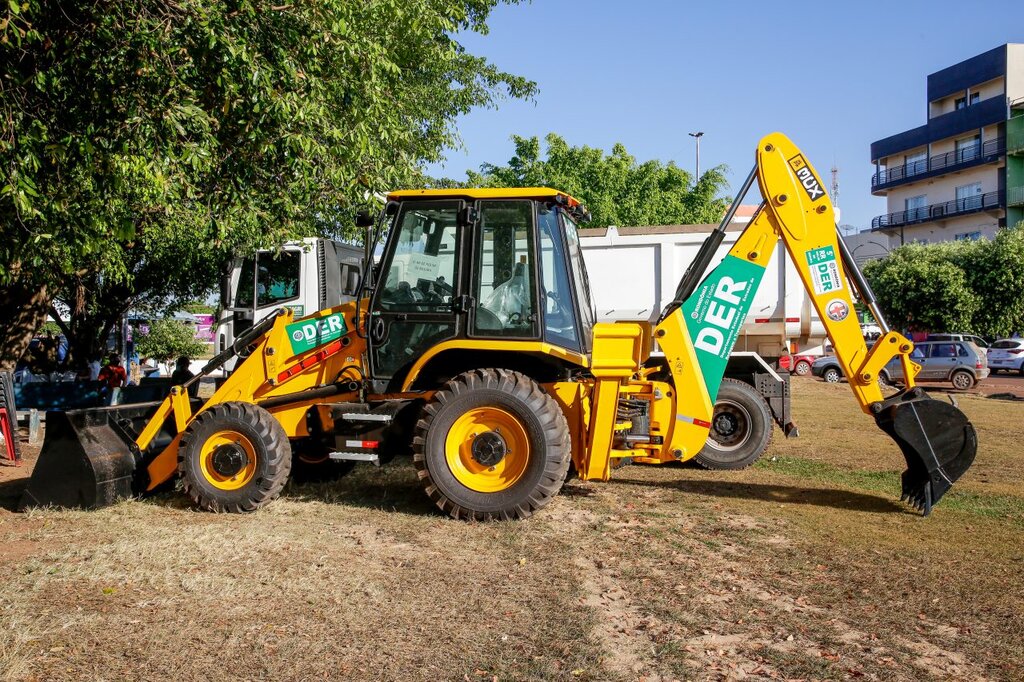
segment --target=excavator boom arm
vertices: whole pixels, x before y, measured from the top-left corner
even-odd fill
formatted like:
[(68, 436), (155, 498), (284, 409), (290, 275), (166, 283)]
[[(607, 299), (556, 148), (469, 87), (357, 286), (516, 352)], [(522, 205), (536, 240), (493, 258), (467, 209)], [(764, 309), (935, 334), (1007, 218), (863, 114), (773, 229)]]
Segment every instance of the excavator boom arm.
[[(903, 475), (903, 496), (926, 513), (973, 461), (977, 445), (974, 429), (958, 407), (931, 399), (913, 383), (920, 368), (909, 359), (914, 345), (901, 334), (889, 330), (868, 286), (836, 230), (834, 209), (819, 176), (798, 148), (785, 136), (776, 132), (763, 138), (758, 146), (754, 168), (721, 225), (712, 233), (693, 265), (682, 278), (674, 300), (665, 308), (655, 334), (666, 357), (675, 385), (696, 387), (679, 396), (671, 447), (679, 453), (697, 452), (706, 439), (718, 390), (726, 364), (777, 240), (781, 239), (822, 322), (858, 404), (899, 444), (909, 467)], [(735, 210), (756, 178), (763, 200), (759, 210), (721, 263), (701, 279)], [(856, 295), (871, 309), (885, 333), (869, 350), (864, 340), (853, 304)], [(877, 382), (881, 371), (894, 357), (901, 363), (907, 386), (893, 397), (884, 397)]]

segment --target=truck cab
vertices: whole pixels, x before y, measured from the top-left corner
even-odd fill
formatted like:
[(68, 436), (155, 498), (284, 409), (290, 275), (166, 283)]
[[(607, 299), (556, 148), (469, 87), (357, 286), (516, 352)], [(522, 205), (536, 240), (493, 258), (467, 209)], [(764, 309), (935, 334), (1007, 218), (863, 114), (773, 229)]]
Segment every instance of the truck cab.
[(221, 316), (217, 323), (215, 342), (218, 353), (227, 349), (239, 335), (281, 307), (292, 309), (297, 318), (353, 299), (358, 288), (363, 258), (363, 246), (321, 238), (308, 238), (298, 241), (285, 243), (280, 249), (259, 251), (247, 257), (235, 259), (221, 282), (220, 303)]

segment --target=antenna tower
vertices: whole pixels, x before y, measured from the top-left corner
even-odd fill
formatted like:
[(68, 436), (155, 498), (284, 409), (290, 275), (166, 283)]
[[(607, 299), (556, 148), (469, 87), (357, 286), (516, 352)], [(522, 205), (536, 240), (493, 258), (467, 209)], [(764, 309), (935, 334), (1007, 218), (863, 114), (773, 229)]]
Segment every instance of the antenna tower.
[(839, 189), (839, 183), (838, 178), (839, 170), (834, 159), (831, 169), (831, 186), (830, 197), (834, 207), (838, 207), (838, 201), (840, 192)]

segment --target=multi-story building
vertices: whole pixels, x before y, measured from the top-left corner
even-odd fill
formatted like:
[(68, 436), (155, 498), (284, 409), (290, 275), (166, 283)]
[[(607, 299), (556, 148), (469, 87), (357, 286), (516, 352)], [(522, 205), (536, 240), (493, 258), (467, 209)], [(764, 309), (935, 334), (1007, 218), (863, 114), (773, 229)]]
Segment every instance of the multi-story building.
[(888, 213), (872, 219), (872, 231), (886, 233), (896, 245), (913, 241), (930, 242), (993, 236), (998, 229), (1024, 220), (1024, 44), (1006, 44), (927, 76), (927, 124), (873, 142), (870, 155), (876, 168), (872, 181), (872, 194), (887, 197)]

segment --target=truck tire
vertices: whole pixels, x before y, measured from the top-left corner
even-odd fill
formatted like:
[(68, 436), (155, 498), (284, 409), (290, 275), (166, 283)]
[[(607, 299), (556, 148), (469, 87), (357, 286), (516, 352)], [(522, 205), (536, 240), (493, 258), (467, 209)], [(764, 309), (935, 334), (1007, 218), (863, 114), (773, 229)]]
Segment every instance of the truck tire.
[(183, 481), (185, 493), (203, 510), (239, 513), (255, 511), (277, 498), (288, 479), (292, 463), (291, 447), (283, 428), (269, 411), (250, 403), (226, 402), (215, 406), (199, 415), (182, 436), (178, 453), (178, 471)]
[(504, 369), (481, 369), (463, 373), (448, 381), (424, 407), (414, 430), (413, 457), (418, 476), (428, 495), (440, 509), (456, 519), (483, 520), (526, 518), (547, 504), (559, 492), (566, 477), (571, 455), (571, 438), (567, 422), (557, 403), (534, 381), (524, 374)]
[(715, 404), (712, 425), (707, 442), (695, 459), (696, 463), (707, 469), (718, 470), (737, 470), (750, 466), (765, 452), (771, 441), (773, 433), (773, 424), (769, 407), (756, 389), (744, 382), (728, 378), (723, 380)]

